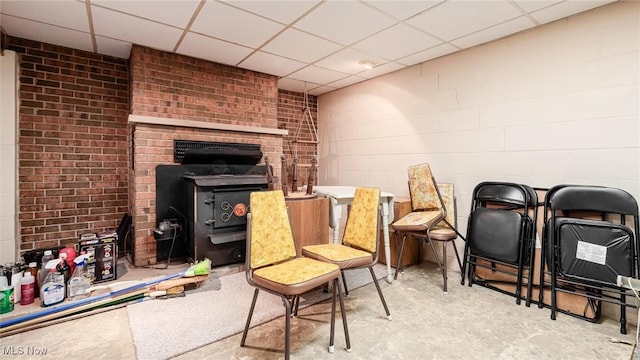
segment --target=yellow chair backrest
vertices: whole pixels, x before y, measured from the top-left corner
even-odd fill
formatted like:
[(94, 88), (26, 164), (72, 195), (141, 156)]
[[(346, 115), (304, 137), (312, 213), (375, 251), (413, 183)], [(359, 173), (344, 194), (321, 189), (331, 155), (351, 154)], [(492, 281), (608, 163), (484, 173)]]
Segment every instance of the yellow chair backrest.
[(296, 256), (296, 250), (283, 192), (279, 190), (273, 191), (259, 191), (250, 193), (250, 212), (251, 216), (250, 237), (250, 265), (251, 269), (256, 269), (268, 265), (280, 262)]
[(380, 195), (380, 190), (377, 188), (365, 188), (361, 187), (356, 189), (345, 227), (345, 232), (343, 238), (343, 244), (348, 244), (373, 253), (377, 251), (377, 241), (379, 234), (378, 228)]
[[(446, 211), (446, 221), (452, 226), (456, 226), (455, 211), (455, 202), (454, 185), (450, 183), (440, 183), (437, 185), (440, 192)], [(442, 221), (436, 225), (448, 227), (448, 225), (443, 221)]]
[(414, 211), (427, 210), (434, 210), (442, 208), (438, 197), (435, 182), (434, 184), (432, 173), (428, 164), (421, 164), (408, 167), (409, 183), (409, 187), (412, 204), (412, 208)]

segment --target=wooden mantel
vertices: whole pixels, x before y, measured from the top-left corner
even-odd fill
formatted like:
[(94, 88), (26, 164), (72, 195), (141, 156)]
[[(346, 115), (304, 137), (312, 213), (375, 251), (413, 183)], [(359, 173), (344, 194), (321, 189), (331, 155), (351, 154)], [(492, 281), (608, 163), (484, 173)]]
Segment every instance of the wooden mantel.
[(241, 132), (263, 134), (267, 134), (284, 136), (288, 136), (288, 130), (284, 129), (270, 128), (216, 123), (201, 121), (148, 116), (136, 115), (130, 114), (128, 117), (128, 122), (136, 124), (147, 124), (164, 126), (183, 127), (203, 129)]

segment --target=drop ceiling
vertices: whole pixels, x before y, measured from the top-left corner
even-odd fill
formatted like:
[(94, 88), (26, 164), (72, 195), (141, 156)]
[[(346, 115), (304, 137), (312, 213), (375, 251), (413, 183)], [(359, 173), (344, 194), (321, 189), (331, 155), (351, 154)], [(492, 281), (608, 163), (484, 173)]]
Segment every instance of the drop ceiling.
[[(0, 0), (0, 25), (9, 35), (127, 59), (134, 44), (279, 76), (278, 88), (317, 95), (497, 39), (601, 6), (614, 0), (335, 0), (254, 0), (215, 1), (211, 0), (147, 0), (129, 1), (107, 0), (76, 0), (22, 1)], [(368, 69), (361, 65), (363, 61), (373, 62), (373, 68)]]

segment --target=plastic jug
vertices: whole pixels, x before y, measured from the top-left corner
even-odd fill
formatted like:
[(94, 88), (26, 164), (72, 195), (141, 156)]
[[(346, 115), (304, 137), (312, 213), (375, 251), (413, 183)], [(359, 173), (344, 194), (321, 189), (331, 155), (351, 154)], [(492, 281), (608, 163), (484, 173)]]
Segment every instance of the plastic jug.
[(45, 268), (49, 261), (53, 260), (54, 258), (52, 251), (53, 250), (45, 250), (44, 254), (41, 260), (41, 268), (39, 272), (39, 276), (38, 279), (40, 287), (44, 282), (45, 279), (48, 274), (49, 270)]
[(25, 277), (27, 272), (29, 272), (34, 278), (34, 287), (35, 285), (34, 291), (34, 295), (35, 297), (39, 297), (39, 281), (35, 280), (38, 278), (38, 272), (37, 263), (35, 262), (31, 262), (30, 261), (29, 266), (25, 272)]
[(64, 275), (56, 271), (56, 266), (60, 259), (49, 260), (45, 268), (49, 271), (40, 289), (41, 306), (45, 307), (57, 304), (63, 301), (66, 295), (66, 285), (64, 281)]
[(85, 261), (86, 255), (81, 255), (74, 260), (75, 264), (75, 270), (72, 275), (68, 282), (68, 288), (67, 286), (69, 300), (74, 300), (86, 297), (88, 296), (87, 289), (91, 286), (91, 282), (90, 278), (86, 275), (86, 268)]
[(20, 286), (20, 291), (21, 295), (20, 304), (25, 305), (31, 304), (34, 302), (35, 294), (35, 278), (29, 271), (25, 271), (24, 275), (21, 279)]
[(21, 299), (21, 291), (20, 293), (21, 280), (23, 273), (24, 272), (20, 270), (19, 266), (15, 265), (12, 269), (12, 273), (10, 285), (14, 287), (14, 303), (19, 303)]

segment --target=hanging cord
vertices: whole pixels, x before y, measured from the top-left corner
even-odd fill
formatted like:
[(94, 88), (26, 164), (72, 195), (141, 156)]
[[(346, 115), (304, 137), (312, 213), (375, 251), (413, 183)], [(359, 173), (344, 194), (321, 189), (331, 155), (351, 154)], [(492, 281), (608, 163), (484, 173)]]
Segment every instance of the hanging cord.
[(312, 140), (310, 141), (317, 142), (318, 140), (318, 136), (317, 131), (310, 109), (308, 94), (306, 88), (306, 82), (305, 85), (305, 89), (303, 95), (304, 106), (302, 118), (297, 127), (293, 142), (295, 143), (299, 141), (300, 132), (302, 127), (302, 123), (306, 122), (309, 130), (312, 136)]

